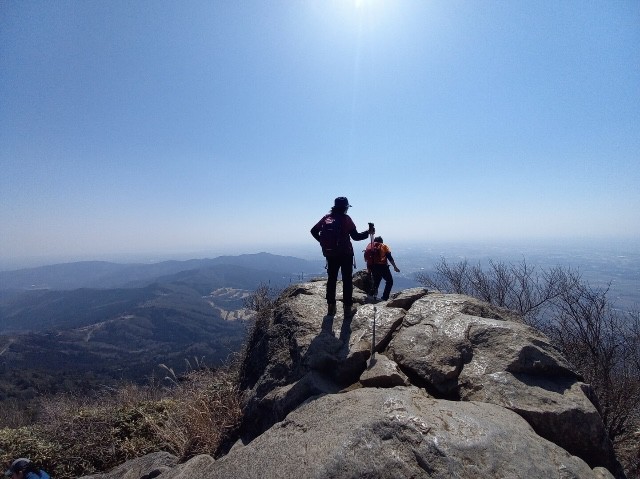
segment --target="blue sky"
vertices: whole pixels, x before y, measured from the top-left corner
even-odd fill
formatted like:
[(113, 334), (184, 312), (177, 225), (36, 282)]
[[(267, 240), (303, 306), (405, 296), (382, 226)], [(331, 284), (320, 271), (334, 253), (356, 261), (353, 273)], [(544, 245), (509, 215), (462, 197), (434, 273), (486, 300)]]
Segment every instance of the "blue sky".
[(1, 1), (0, 15), (0, 260), (39, 256), (88, 257), (121, 254), (166, 254), (221, 250), (252, 252), (314, 242), (308, 231), (338, 196), (347, 196), (353, 206), (349, 213), (361, 230), (372, 220), (387, 241), (625, 237), (640, 239), (640, 5), (639, 1), (421, 1), (395, 0), (255, 1)]

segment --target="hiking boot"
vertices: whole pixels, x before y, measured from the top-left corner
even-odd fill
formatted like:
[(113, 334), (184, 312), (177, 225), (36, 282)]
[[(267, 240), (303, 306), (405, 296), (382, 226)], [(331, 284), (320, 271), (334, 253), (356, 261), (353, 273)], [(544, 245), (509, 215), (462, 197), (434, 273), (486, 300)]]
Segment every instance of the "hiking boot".
[(328, 310), (327, 315), (332, 316), (334, 316), (336, 313), (336, 303), (328, 303)]

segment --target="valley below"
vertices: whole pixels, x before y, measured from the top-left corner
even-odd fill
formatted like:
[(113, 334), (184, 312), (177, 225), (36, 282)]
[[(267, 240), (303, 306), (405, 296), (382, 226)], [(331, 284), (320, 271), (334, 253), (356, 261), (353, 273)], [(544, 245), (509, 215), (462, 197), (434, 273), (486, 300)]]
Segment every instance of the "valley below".
[[(177, 375), (196, 367), (215, 367), (229, 360), (242, 346), (254, 313), (245, 307), (245, 302), (262, 283), (278, 291), (290, 284), (293, 271), (322, 269), (309, 262), (264, 254), (230, 257), (219, 262), (207, 260), (148, 267), (163, 275), (148, 274), (143, 267), (137, 265), (135, 281), (123, 268), (121, 282), (114, 282), (113, 272), (118, 266), (108, 265), (109, 283), (116, 288), (74, 287), (83, 284), (99, 284), (102, 280), (95, 275), (96, 270), (77, 263), (74, 267), (89, 274), (83, 279), (81, 272), (71, 281), (74, 264), (60, 265), (63, 284), (57, 283), (51, 266), (46, 268), (48, 288), (27, 286), (38, 275), (39, 271), (20, 271), (14, 274), (1, 273), (4, 288), (0, 298), (0, 401), (28, 401), (39, 395), (72, 391), (83, 394), (124, 381), (140, 383), (163, 381), (169, 368)], [(64, 289), (65, 284), (75, 289)]]

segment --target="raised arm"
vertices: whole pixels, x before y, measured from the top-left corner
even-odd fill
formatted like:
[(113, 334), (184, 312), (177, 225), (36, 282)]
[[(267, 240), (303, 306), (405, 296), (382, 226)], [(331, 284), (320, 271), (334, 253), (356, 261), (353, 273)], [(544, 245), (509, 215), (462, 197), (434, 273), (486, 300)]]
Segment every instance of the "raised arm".
[(375, 228), (374, 228), (372, 223), (369, 223), (370, 226), (369, 229), (359, 233), (358, 233), (354, 223), (352, 223), (352, 228), (349, 232), (350, 237), (355, 241), (360, 241), (366, 239), (371, 234), (375, 233)]

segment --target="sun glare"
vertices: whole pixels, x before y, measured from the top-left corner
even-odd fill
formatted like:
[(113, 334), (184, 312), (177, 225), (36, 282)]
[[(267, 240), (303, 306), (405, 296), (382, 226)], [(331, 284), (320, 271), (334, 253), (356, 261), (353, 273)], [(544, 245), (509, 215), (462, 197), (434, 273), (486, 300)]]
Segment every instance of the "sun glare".
[(354, 5), (359, 8), (362, 7), (378, 7), (386, 3), (386, 1), (384, 0), (353, 0)]
[(377, 41), (381, 41), (388, 36), (393, 37), (405, 22), (412, 18), (411, 12), (416, 10), (414, 3), (386, 0), (327, 0), (323, 2), (310, 2), (305, 5), (309, 6), (313, 21), (327, 28), (327, 32), (341, 32), (347, 35), (354, 32)]
[(352, 1), (343, 3), (344, 6), (350, 10), (350, 14), (360, 21), (364, 21), (372, 26), (382, 21), (386, 16), (389, 13), (387, 8), (388, 4), (385, 0), (350, 0)]
[(357, 9), (370, 8), (377, 8), (381, 6), (384, 2), (383, 0), (353, 0), (353, 4)]

